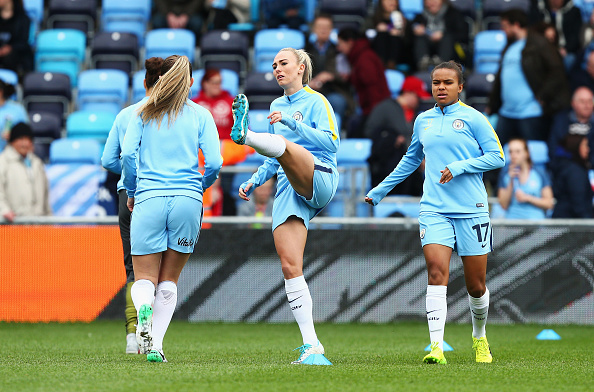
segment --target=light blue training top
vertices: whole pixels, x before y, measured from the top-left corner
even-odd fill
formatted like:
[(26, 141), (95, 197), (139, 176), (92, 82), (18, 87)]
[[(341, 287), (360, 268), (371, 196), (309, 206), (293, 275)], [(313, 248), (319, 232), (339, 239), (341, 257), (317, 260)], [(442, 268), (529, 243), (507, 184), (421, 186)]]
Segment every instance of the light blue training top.
[[(142, 100), (121, 110), (119, 114), (116, 117), (113, 125), (109, 133), (104, 149), (101, 161), (104, 168), (114, 173), (118, 174), (122, 173), (121, 157), (120, 156), (124, 138), (130, 119), (135, 115), (135, 111), (149, 98), (145, 96)], [(123, 174), (117, 184), (117, 191), (124, 189), (123, 181), (124, 177)]]
[[(203, 192), (214, 183), (222, 166), (223, 159), (221, 155), (217, 128), (210, 111), (187, 99), (182, 111), (172, 125), (168, 126), (168, 115), (164, 116), (159, 128), (155, 120), (143, 125), (140, 115), (132, 118), (128, 125), (122, 147), (122, 159), (125, 188), (129, 197), (135, 197), (135, 204), (155, 196), (188, 196), (201, 201)], [(202, 150), (205, 160), (205, 168), (204, 177), (199, 171), (199, 162), (198, 157), (199, 149)]]
[[(302, 146), (322, 162), (328, 164), (337, 172), (336, 154), (340, 141), (339, 133), (334, 111), (327, 99), (321, 94), (306, 86), (290, 96), (285, 95), (276, 99), (271, 103), (270, 112), (278, 111), (282, 113), (282, 121), (268, 126), (268, 133), (282, 135), (288, 140)], [(264, 183), (274, 175), (278, 173), (277, 193), (282, 191), (289, 182), (281, 181), (285, 174), (283, 169), (275, 158), (268, 158), (246, 183), (254, 183), (248, 194), (256, 187)]]
[[(485, 116), (470, 106), (459, 101), (441, 109), (437, 106), (420, 114), (415, 121), (411, 144), (405, 155), (391, 174), (367, 194), (376, 205), (398, 184), (414, 172), (425, 157), (425, 177), (419, 213), (439, 213), (452, 218), (481, 216), (489, 213), (487, 195), (482, 179), (482, 172), (503, 167), (505, 162), (503, 150), (496, 134)], [(447, 167), (454, 177), (447, 184), (440, 184), (441, 171)]]
[[(15, 124), (22, 122), (29, 123), (28, 115), (24, 107), (20, 104), (12, 100), (6, 100), (4, 105), (0, 106), (0, 131), (4, 131), (5, 129), (9, 132)], [(0, 137), (0, 151), (2, 151), (7, 143), (5, 139)]]
[(542, 108), (540, 104), (536, 99), (533, 92), (528, 83), (521, 65), (522, 53), (527, 40), (523, 39), (515, 42), (509, 46), (502, 60), (501, 73), (501, 88), (502, 106), (499, 111), (500, 115), (513, 119), (522, 119), (534, 117), (538, 117), (542, 115)]

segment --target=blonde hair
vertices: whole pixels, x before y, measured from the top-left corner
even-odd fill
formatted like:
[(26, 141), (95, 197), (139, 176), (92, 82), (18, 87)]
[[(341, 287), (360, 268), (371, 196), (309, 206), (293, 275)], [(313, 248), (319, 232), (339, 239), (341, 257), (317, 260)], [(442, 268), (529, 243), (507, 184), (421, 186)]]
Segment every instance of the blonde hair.
[(191, 64), (186, 56), (173, 55), (166, 58), (161, 67), (161, 77), (156, 83), (147, 101), (138, 110), (144, 124), (156, 120), (159, 128), (166, 113), (168, 116), (168, 127), (174, 122), (182, 111), (187, 99), (189, 95), (191, 78)]
[(309, 84), (312, 78), (312, 63), (311, 59), (309, 55), (305, 50), (301, 49), (295, 49), (290, 47), (288, 48), (283, 48), (278, 52), (284, 51), (288, 51), (294, 54), (296, 58), (299, 65), (304, 64), (305, 67), (302, 78), (302, 84)]

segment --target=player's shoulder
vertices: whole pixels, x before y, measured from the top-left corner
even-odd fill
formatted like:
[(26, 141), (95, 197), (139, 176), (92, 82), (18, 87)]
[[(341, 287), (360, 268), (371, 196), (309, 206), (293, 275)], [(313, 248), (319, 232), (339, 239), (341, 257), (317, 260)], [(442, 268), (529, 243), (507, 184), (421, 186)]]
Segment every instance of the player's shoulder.
[(315, 90), (308, 86), (304, 86), (304, 90), (307, 94), (307, 99), (308, 99), (314, 102), (327, 102), (327, 98), (321, 93)]
[(487, 119), (486, 118), (483, 113), (482, 113), (473, 107), (461, 101), (459, 101), (459, 102), (462, 112), (471, 118)]
[(433, 107), (421, 112), (417, 115), (415, 122), (416, 121), (420, 121), (426, 119), (433, 118), (438, 113), (435, 111), (435, 107)]

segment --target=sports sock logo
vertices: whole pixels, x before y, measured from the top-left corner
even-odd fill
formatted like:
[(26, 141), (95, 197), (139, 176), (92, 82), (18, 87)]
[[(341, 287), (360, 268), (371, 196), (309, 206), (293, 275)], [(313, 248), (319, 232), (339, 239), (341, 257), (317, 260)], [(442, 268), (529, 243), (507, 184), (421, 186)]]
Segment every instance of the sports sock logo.
[[(300, 303), (299, 305), (293, 306), (291, 306), (291, 309), (292, 311), (298, 309), (302, 307), (302, 306)], [(300, 296), (288, 301), (289, 303), (290, 304), (299, 299), (304, 295), (302, 295)]]

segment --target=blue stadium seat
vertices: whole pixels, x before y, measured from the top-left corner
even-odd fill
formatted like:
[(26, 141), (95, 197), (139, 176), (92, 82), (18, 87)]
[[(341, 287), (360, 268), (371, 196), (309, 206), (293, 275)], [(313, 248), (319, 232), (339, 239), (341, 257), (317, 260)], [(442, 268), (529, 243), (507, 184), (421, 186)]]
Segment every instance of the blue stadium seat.
[(108, 136), (110, 130), (115, 120), (116, 114), (108, 112), (77, 111), (70, 114), (67, 120), (66, 127), (66, 133), (68, 138), (87, 138), (94, 139), (104, 144)]
[(272, 71), (272, 65), (274, 58), (280, 49), (291, 47), (297, 49), (302, 49), (305, 45), (305, 39), (303, 33), (297, 30), (283, 29), (265, 29), (257, 32), (254, 39), (254, 69), (258, 72), (268, 72)]
[(91, 46), (91, 68), (100, 69), (119, 69), (129, 74), (138, 70), (139, 53), (138, 38), (133, 33), (117, 32), (100, 32), (95, 37)]
[(499, 62), (501, 57), (501, 53), (507, 42), (506, 34), (502, 31), (490, 30), (488, 31), (482, 31), (476, 34), (474, 41), (474, 68), (476, 73), (496, 73), (499, 68)]
[(128, 91), (129, 79), (127, 74), (120, 70), (85, 70), (79, 75), (78, 88), (77, 105), (79, 110), (94, 111), (108, 111), (117, 114), (124, 106), (128, 99)]
[[(237, 95), (239, 90), (239, 78), (238, 74), (234, 71), (227, 69), (221, 69), (222, 89), (227, 91), (233, 96)], [(193, 83), (190, 93), (190, 97), (194, 97), (198, 95), (198, 94), (201, 89), (201, 81), (204, 75), (204, 69), (193, 70), (194, 85)]]
[(66, 164), (70, 163), (99, 165), (102, 151), (101, 145), (98, 141), (91, 139), (64, 138), (56, 140), (51, 143), (50, 152), (50, 164)]
[[(346, 209), (354, 207), (355, 211), (345, 211), (346, 215), (360, 214), (358, 204), (362, 203), (364, 195), (371, 187), (371, 180), (367, 160), (371, 153), (372, 140), (368, 139), (345, 139), (341, 141), (337, 154), (337, 163), (340, 174), (338, 187), (334, 202), (342, 201)], [(362, 209), (366, 212), (370, 209)], [(368, 212), (365, 216), (369, 216)]]
[(250, 110), (249, 112), (250, 130), (256, 132), (268, 132), (268, 127), (271, 121), (266, 117), (270, 114), (268, 110)]
[(396, 70), (389, 69), (385, 70), (385, 74), (389, 89), (391, 93), (392, 98), (396, 98), (400, 93), (405, 76), (402, 72)]
[(400, 10), (409, 21), (412, 21), (416, 15), (422, 13), (423, 9), (423, 0), (400, 0), (399, 3)]
[(412, 202), (398, 201), (398, 198), (406, 197), (407, 198), (412, 196), (402, 196), (390, 196), (377, 205), (373, 207), (373, 213), (375, 218), (382, 218), (389, 217), (393, 215), (401, 215), (407, 217), (418, 218), (420, 210), (420, 202)]
[(51, 29), (75, 29), (81, 31), (91, 38), (94, 34), (95, 28), (95, 23), (97, 16), (97, 0), (50, 0), (48, 10), (47, 26)]
[(254, 109), (269, 110), (270, 104), (272, 101), (282, 95), (283, 91), (276, 81), (272, 72), (267, 72), (263, 73), (257, 72), (248, 73), (245, 84), (244, 94), (248, 97), (250, 104), (250, 109)]
[(322, 212), (322, 215), (328, 217), (341, 217), (354, 216), (363, 218), (371, 216), (371, 210), (372, 206), (362, 201), (357, 200), (354, 205), (354, 210), (350, 214), (347, 208), (352, 208), (352, 206), (348, 206), (345, 200), (336, 197), (332, 199)]
[(215, 68), (232, 70), (240, 74), (243, 79), (247, 73), (248, 63), (248, 58), (249, 42), (248, 38), (244, 33), (237, 31), (216, 30), (205, 33), (202, 37), (200, 44), (200, 68)]
[(23, 86), (23, 104), (28, 112), (40, 111), (51, 112), (57, 115), (61, 118), (64, 118), (68, 112), (71, 98), (71, 84), (68, 75), (60, 73), (55, 73), (47, 72), (43, 73), (35, 72), (30, 72), (24, 77)]
[(493, 83), (495, 79), (495, 75), (491, 73), (486, 74), (476, 73), (471, 73), (468, 77), (464, 86), (464, 90), (466, 97), (466, 103), (471, 106), (480, 111), (483, 112), (488, 103), (488, 98), (492, 89)]
[(318, 2), (320, 12), (326, 13), (332, 16), (336, 28), (340, 29), (346, 27), (351, 27), (358, 29), (364, 25), (367, 14), (367, 4), (366, 0), (319, 0)]
[(483, 0), (482, 30), (495, 30), (500, 29), (500, 14), (504, 11), (511, 9), (521, 9), (528, 14), (530, 14), (531, 0)]
[(40, 32), (37, 38), (37, 47), (35, 53), (36, 71), (41, 72), (59, 72), (67, 74), (73, 87), (77, 84), (77, 78), (85, 59), (86, 42), (86, 38), (85, 34), (78, 30), (68, 29), (52, 29)]
[(183, 55), (187, 56), (190, 62), (194, 63), (195, 45), (195, 37), (194, 33), (188, 30), (180, 29), (157, 29), (148, 32), (146, 35), (146, 40), (145, 47), (146, 53), (145, 58), (157, 57), (161, 57), (164, 59), (172, 55)]
[(111, 32), (127, 32), (135, 34), (139, 41), (139, 45), (143, 45), (144, 35), (146, 31), (146, 27), (151, 15), (152, 0), (102, 0), (102, 13), (101, 18), (103, 30)]
[(144, 81), (146, 70), (142, 69), (134, 73), (132, 80), (132, 94), (131, 103), (135, 103), (139, 101), (146, 96), (146, 91), (144, 85)]

